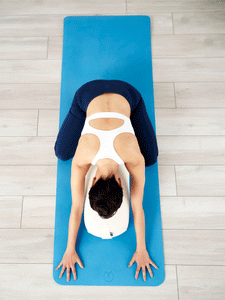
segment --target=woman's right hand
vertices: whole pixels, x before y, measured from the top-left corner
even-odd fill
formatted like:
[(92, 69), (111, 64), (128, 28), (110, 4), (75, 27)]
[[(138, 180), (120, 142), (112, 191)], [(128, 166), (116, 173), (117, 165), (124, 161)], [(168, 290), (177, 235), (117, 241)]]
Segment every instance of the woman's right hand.
[(70, 269), (72, 269), (72, 273), (73, 273), (74, 280), (78, 279), (77, 278), (75, 267), (75, 263), (78, 263), (81, 268), (85, 268), (84, 267), (78, 255), (75, 250), (66, 250), (62, 259), (62, 260), (55, 270), (55, 271), (59, 269), (62, 265), (63, 266), (61, 272), (59, 276), (59, 278), (61, 278), (66, 268), (67, 268), (67, 283), (70, 279)]

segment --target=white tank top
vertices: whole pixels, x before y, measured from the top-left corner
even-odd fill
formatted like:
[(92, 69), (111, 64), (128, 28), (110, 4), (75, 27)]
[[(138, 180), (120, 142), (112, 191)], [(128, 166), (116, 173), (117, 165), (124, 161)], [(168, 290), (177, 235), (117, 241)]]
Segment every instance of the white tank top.
[[(115, 138), (118, 134), (127, 132), (135, 134), (133, 127), (131, 123), (130, 118), (120, 113), (114, 112), (99, 112), (94, 114), (93, 114), (87, 118), (86, 118), (83, 129), (82, 130), (81, 135), (88, 133), (91, 133), (97, 135), (100, 141), (100, 148), (96, 155), (92, 161), (91, 165), (96, 165), (97, 161), (100, 159), (108, 158), (112, 159), (118, 163), (120, 165), (124, 163), (123, 161), (114, 149), (113, 144)], [(124, 120), (124, 124), (118, 128), (110, 130), (100, 130), (93, 127), (89, 124), (89, 121), (98, 118), (117, 118), (122, 119)]]

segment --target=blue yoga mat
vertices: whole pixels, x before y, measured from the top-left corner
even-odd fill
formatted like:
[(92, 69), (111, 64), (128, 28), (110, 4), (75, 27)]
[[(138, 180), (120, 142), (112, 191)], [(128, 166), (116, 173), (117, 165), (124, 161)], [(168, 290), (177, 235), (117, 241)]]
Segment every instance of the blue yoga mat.
[[(145, 103), (148, 114), (155, 130), (155, 118), (151, 51), (151, 33), (150, 18), (146, 16), (72, 16), (64, 18), (64, 28), (60, 107), (59, 128), (60, 128), (70, 108), (76, 90), (85, 83), (97, 79), (116, 79), (126, 81), (135, 87), (141, 94)], [(54, 247), (53, 278), (60, 285), (116, 286), (159, 286), (164, 280), (165, 276), (161, 218), (158, 173), (158, 163), (145, 168), (146, 177), (143, 201), (143, 207), (145, 212), (146, 246), (151, 259), (158, 266), (158, 270), (151, 266), (154, 275), (152, 279), (146, 269), (147, 280), (144, 281), (141, 269), (137, 280), (135, 279), (136, 261), (130, 268), (128, 265), (136, 249), (136, 237), (131, 207), (128, 230), (119, 236), (109, 240), (102, 239), (89, 234), (85, 228), (83, 215), (77, 238), (77, 245), (76, 250), (84, 266), (83, 270), (76, 263), (77, 281), (74, 280), (71, 271), (70, 282), (66, 282), (66, 269), (61, 279), (59, 275), (62, 267), (55, 271), (63, 256), (67, 245), (69, 217), (72, 202), (70, 181), (72, 160), (62, 161), (58, 159), (55, 222)]]

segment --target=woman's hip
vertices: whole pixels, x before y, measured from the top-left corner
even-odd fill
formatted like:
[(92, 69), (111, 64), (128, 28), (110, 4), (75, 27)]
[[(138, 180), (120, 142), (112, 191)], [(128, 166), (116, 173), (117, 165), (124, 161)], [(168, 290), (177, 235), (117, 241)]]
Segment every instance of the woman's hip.
[(138, 90), (128, 83), (124, 81), (118, 80), (106, 80), (102, 79), (100, 80), (96, 80), (90, 81), (81, 86), (76, 92), (72, 103), (72, 106), (76, 106), (74, 108), (78, 105), (83, 112), (86, 112), (88, 106), (91, 101), (96, 97), (105, 93), (116, 93), (121, 95), (126, 98), (130, 105), (132, 111), (134, 110), (140, 101), (142, 97)]

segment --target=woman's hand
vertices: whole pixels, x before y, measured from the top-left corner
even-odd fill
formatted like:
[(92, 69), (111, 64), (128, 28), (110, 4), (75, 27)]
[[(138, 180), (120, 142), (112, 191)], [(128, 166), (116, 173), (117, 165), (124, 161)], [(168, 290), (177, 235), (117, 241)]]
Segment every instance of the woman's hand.
[(136, 260), (137, 264), (137, 267), (135, 277), (136, 280), (138, 278), (140, 269), (142, 268), (143, 278), (145, 282), (146, 280), (146, 266), (148, 270), (151, 277), (153, 277), (153, 274), (151, 269), (149, 265), (150, 264), (152, 264), (157, 270), (158, 268), (150, 258), (146, 249), (142, 249), (144, 250), (136, 250), (136, 251), (133, 256), (128, 266), (129, 267), (131, 267)]
[(66, 250), (62, 259), (62, 260), (58, 266), (55, 270), (57, 270), (62, 266), (63, 266), (61, 272), (59, 276), (59, 278), (61, 278), (66, 268), (67, 268), (67, 283), (70, 279), (70, 268), (72, 269), (72, 273), (73, 273), (74, 280), (78, 279), (77, 278), (75, 267), (75, 263), (78, 263), (81, 268), (85, 268), (84, 267), (78, 255), (75, 250)]

